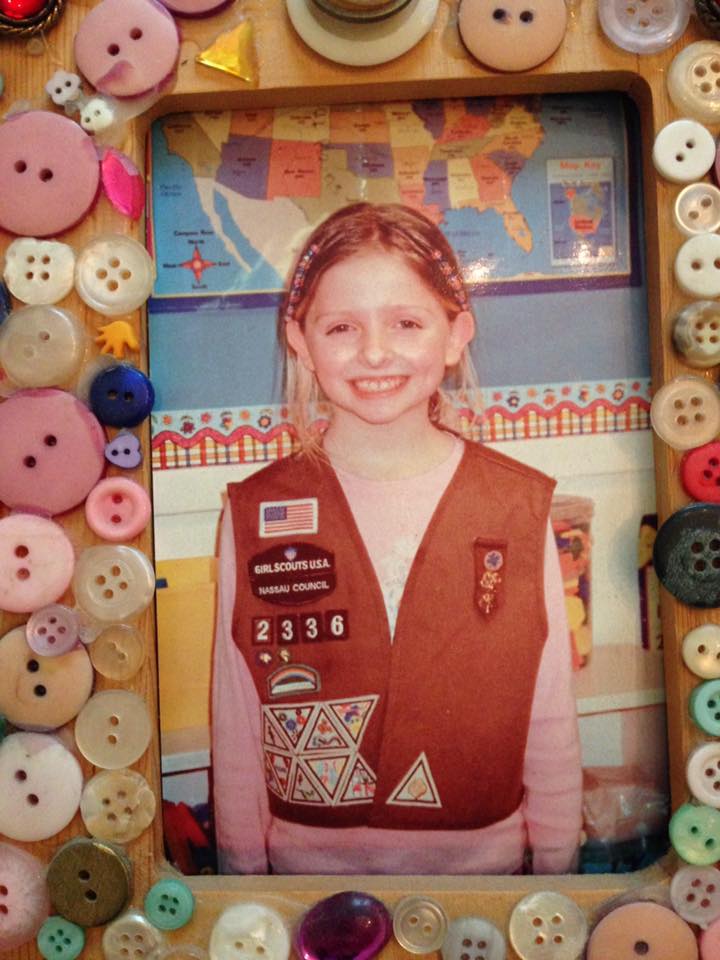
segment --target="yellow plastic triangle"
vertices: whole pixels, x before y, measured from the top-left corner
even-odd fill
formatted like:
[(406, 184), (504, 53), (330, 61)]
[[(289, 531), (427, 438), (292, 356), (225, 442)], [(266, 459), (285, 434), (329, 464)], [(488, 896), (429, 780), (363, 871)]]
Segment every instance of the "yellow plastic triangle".
[(252, 22), (245, 20), (233, 29), (219, 35), (208, 48), (196, 55), (196, 62), (240, 78), (253, 85), (257, 85), (257, 74)]

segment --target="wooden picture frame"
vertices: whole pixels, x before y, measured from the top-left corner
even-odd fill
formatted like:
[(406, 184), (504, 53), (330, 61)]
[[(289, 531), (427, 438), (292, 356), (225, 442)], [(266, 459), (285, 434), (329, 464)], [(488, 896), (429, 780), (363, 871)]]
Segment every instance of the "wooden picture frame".
[[(645, 198), (645, 232), (652, 377), (655, 388), (680, 374), (691, 372), (671, 344), (671, 318), (688, 299), (673, 282), (672, 263), (683, 238), (672, 224), (672, 204), (680, 188), (656, 176), (651, 160), (653, 140), (660, 128), (680, 115), (669, 100), (664, 81), (672, 59), (684, 45), (708, 37), (694, 18), (682, 39), (666, 52), (644, 57), (615, 48), (600, 31), (595, 0), (569, 0), (569, 25), (563, 44), (548, 61), (533, 71), (504, 75), (486, 70), (466, 53), (458, 37), (456, 4), (442, 3), (430, 33), (412, 50), (388, 64), (364, 68), (338, 66), (313, 53), (293, 32), (282, 0), (247, 0), (240, 12), (253, 23), (259, 71), (257, 87), (197, 64), (194, 58), (204, 43), (238, 20), (235, 5), (210, 20), (182, 20), (180, 61), (175, 85), (146, 112), (132, 120), (122, 148), (143, 168), (146, 134), (154, 117), (181, 111), (455, 97), (613, 90), (627, 93), (636, 103), (640, 114)], [(224, 906), (243, 900), (257, 900), (275, 907), (293, 924), (305, 908), (330, 893), (353, 888), (377, 895), (390, 909), (405, 894), (426, 894), (438, 900), (452, 917), (470, 913), (487, 917), (507, 932), (508, 919), (516, 902), (529, 891), (554, 889), (575, 899), (591, 922), (605, 901), (655, 884), (668, 885), (679, 862), (673, 851), (654, 867), (629, 875), (488, 878), (480, 877), (195, 877), (188, 880), (198, 902), (192, 924), (167, 937), (172, 944), (207, 947), (212, 926)], [(720, 619), (716, 610), (704, 611), (679, 604), (663, 589), (661, 603), (664, 636), (672, 809), (690, 799), (685, 781), (685, 760), (693, 746), (705, 738), (690, 722), (687, 705), (690, 692), (698, 681), (682, 663), (680, 648), (683, 637), (693, 626)], [(57, 67), (74, 71), (73, 38), (81, 20), (94, 5), (93, 0), (71, 0), (56, 25), (41, 40), (0, 36), (0, 62), (6, 80), (1, 110), (20, 100), (45, 108), (44, 85)], [(158, 877), (173, 872), (164, 861), (160, 812), (151, 828), (126, 847), (134, 866), (133, 904), (141, 908), (145, 892)], [(688, 501), (677, 476), (681, 455), (655, 437), (657, 501), (660, 522)], [(76, 249), (101, 232), (121, 232), (143, 240), (143, 224), (123, 218), (103, 199), (85, 220), (61, 238)], [(149, 652), (144, 666), (128, 687), (146, 699), (152, 714), (158, 714), (153, 612), (147, 611), (140, 621)], [(78, 814), (67, 829), (48, 840), (25, 846), (46, 863), (64, 841), (86, 833)], [(81, 506), (60, 518), (77, 551), (97, 541), (86, 526)], [(149, 750), (135, 765), (160, 797), (159, 734), (156, 728)], [(95, 334), (96, 320), (74, 292), (66, 302)], [(145, 455), (140, 479), (150, 488), (150, 440), (147, 422), (141, 428)], [(85, 956), (100, 956), (101, 929), (89, 929)], [(143, 313), (139, 310), (134, 319), (142, 344), (140, 364), (148, 367)], [(22, 616), (0, 612), (0, 635), (25, 620)], [(384, 958), (401, 958), (405, 951), (393, 940), (385, 947)], [(133, 543), (152, 556), (151, 534), (147, 531)], [(34, 942), (17, 951), (22, 959), (39, 956)], [(95, 690), (118, 686), (97, 676)], [(0, 231), (0, 254), (13, 238)], [(83, 760), (83, 772), (88, 778), (95, 770)]]

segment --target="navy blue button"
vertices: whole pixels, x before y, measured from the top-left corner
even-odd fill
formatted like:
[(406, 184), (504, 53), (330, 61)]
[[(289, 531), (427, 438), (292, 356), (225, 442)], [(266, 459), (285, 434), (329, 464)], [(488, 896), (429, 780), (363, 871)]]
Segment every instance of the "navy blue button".
[(89, 401), (92, 410), (102, 424), (118, 427), (128, 427), (135, 426), (144, 420), (151, 412), (154, 401), (154, 390), (150, 381), (141, 371), (129, 364), (119, 364), (102, 370), (91, 383)]
[(685, 506), (671, 515), (658, 531), (653, 550), (654, 567), (663, 586), (681, 602), (694, 607), (720, 607), (720, 505), (702, 503)]
[(12, 310), (12, 300), (6, 284), (0, 279), (0, 325), (5, 321)]

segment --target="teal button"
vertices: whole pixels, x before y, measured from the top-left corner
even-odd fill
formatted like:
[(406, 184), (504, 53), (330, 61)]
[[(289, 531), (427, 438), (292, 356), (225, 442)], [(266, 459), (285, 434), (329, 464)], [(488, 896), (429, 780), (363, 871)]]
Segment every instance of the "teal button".
[(176, 930), (188, 923), (192, 917), (195, 904), (193, 894), (187, 885), (181, 881), (173, 878), (167, 878), (159, 881), (149, 889), (144, 901), (145, 914), (153, 925), (162, 930)]
[(50, 917), (44, 922), (37, 935), (37, 946), (42, 956), (47, 960), (75, 960), (83, 951), (85, 944), (85, 932), (81, 927), (67, 920), (60, 915)]
[(720, 858), (720, 811), (704, 805), (683, 804), (670, 819), (669, 832), (671, 842), (678, 855), (689, 864), (705, 866), (715, 864)]
[(712, 736), (716, 737), (720, 736), (720, 680), (714, 679), (701, 684), (694, 688), (690, 696), (689, 709), (693, 720), (703, 731)]

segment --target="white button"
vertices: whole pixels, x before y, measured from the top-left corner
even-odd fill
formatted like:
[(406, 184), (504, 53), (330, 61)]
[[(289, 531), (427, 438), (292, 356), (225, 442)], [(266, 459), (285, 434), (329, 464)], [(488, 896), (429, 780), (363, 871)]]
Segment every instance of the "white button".
[(151, 293), (154, 280), (154, 267), (150, 255), (138, 241), (122, 235), (104, 235), (88, 243), (78, 255), (75, 274), (76, 289), (81, 298), (92, 308), (106, 316), (117, 316), (132, 312), (143, 304)]
[(102, 97), (93, 97), (82, 108), (80, 112), (80, 123), (84, 130), (89, 133), (96, 133), (101, 132), (112, 126), (115, 121), (115, 113), (110, 102)]
[(78, 808), (82, 789), (82, 772), (77, 759), (59, 740), (47, 734), (23, 732), (7, 736), (0, 745), (0, 833), (11, 839), (30, 842), (52, 837), (70, 823)]
[(710, 131), (698, 122), (690, 119), (679, 119), (669, 123), (660, 130), (655, 140), (652, 155), (655, 168), (665, 179), (678, 183), (689, 183), (702, 179), (715, 163), (716, 148), (715, 141)]
[(674, 874), (670, 887), (670, 895), (673, 908), (687, 922), (696, 924), (705, 929), (720, 916), (720, 871), (713, 867), (684, 866)]
[(692, 794), (699, 802), (715, 808), (720, 808), (720, 744), (714, 743), (708, 743), (699, 747), (692, 752), (687, 760), (686, 775), (688, 786)]
[(287, 927), (281, 916), (273, 910), (260, 904), (246, 902), (228, 908), (220, 915), (211, 932), (209, 951), (211, 960), (256, 960), (261, 957), (265, 960), (288, 960), (290, 949), (290, 939)]
[(720, 237), (716, 234), (703, 234), (689, 238), (680, 248), (675, 259), (675, 275), (677, 283), (685, 293), (705, 299), (720, 296)]
[(700, 182), (687, 185), (677, 196), (673, 210), (674, 221), (679, 230), (688, 236), (715, 231), (720, 227), (720, 190), (714, 185)]
[(45, 306), (27, 306), (12, 312), (0, 329), (0, 362), (8, 378), (18, 387), (45, 387), (66, 385), (77, 373), (84, 359), (87, 342), (83, 329), (72, 314), (57, 307)]
[(720, 394), (714, 385), (700, 377), (688, 375), (677, 377), (660, 388), (653, 398), (650, 411), (651, 425), (660, 438), (676, 450), (688, 450), (709, 442), (720, 433)]
[(119, 683), (125, 683), (137, 674), (145, 659), (145, 647), (143, 637), (139, 630), (132, 625), (119, 623), (107, 626), (90, 644), (88, 648), (93, 667), (101, 675)]
[(679, 112), (702, 122), (716, 123), (720, 118), (720, 43), (706, 40), (692, 43), (682, 49), (671, 63), (667, 76), (667, 87), (670, 98)]
[(682, 649), (682, 656), (686, 665), (695, 675), (704, 679), (720, 679), (720, 625), (712, 623), (707, 623), (689, 631), (684, 637)]
[(419, 954), (427, 954), (440, 949), (446, 936), (448, 921), (443, 907), (436, 901), (428, 897), (408, 896), (399, 901), (393, 912), (393, 930), (395, 937), (403, 948), (412, 953)]
[(105, 960), (158, 960), (165, 943), (164, 937), (139, 910), (129, 910), (106, 926), (102, 938), (102, 947)]
[(691, 366), (704, 369), (720, 363), (720, 304), (713, 301), (702, 300), (690, 303), (676, 315), (673, 325), (673, 341), (675, 346)]
[(145, 778), (134, 769), (104, 770), (90, 779), (85, 786), (80, 803), (81, 816), (88, 832), (96, 838), (117, 843), (127, 843), (139, 837), (153, 820), (156, 807), (156, 798)]
[(598, 13), (601, 26), (607, 37), (621, 49), (641, 54), (650, 54), (657, 53), (668, 48), (683, 34), (689, 21), (690, 7), (684, 0), (599, 0)]
[(61, 70), (56, 70), (52, 77), (45, 85), (45, 90), (55, 104), (59, 106), (63, 106), (79, 98), (81, 94), (81, 78), (76, 74)]
[(19, 300), (29, 305), (54, 304), (64, 298), (73, 288), (75, 257), (72, 247), (61, 242), (22, 237), (13, 241), (6, 250), (5, 257), (4, 278), (10, 292)]
[(135, 548), (123, 545), (89, 547), (82, 552), (76, 564), (73, 585), (76, 602), (87, 613), (103, 622), (113, 622), (132, 618), (142, 612), (150, 603), (154, 594), (155, 576), (153, 569), (145, 554)]
[(76, 718), (75, 727), (75, 737), (78, 748), (85, 758), (101, 769), (117, 770), (129, 766), (142, 756), (150, 742), (152, 727), (146, 703), (139, 695), (127, 690), (105, 690), (91, 697)]
[(549, 891), (542, 891), (525, 896), (513, 909), (509, 923), (509, 936), (513, 947), (522, 960), (576, 960), (581, 954), (586, 942), (588, 932), (587, 921), (583, 912), (572, 900), (561, 894)]
[(450, 923), (447, 935), (441, 949), (443, 960), (476, 960), (480, 956), (486, 960), (506, 960), (506, 945), (504, 937), (500, 930), (487, 919), (473, 916), (456, 918)]

